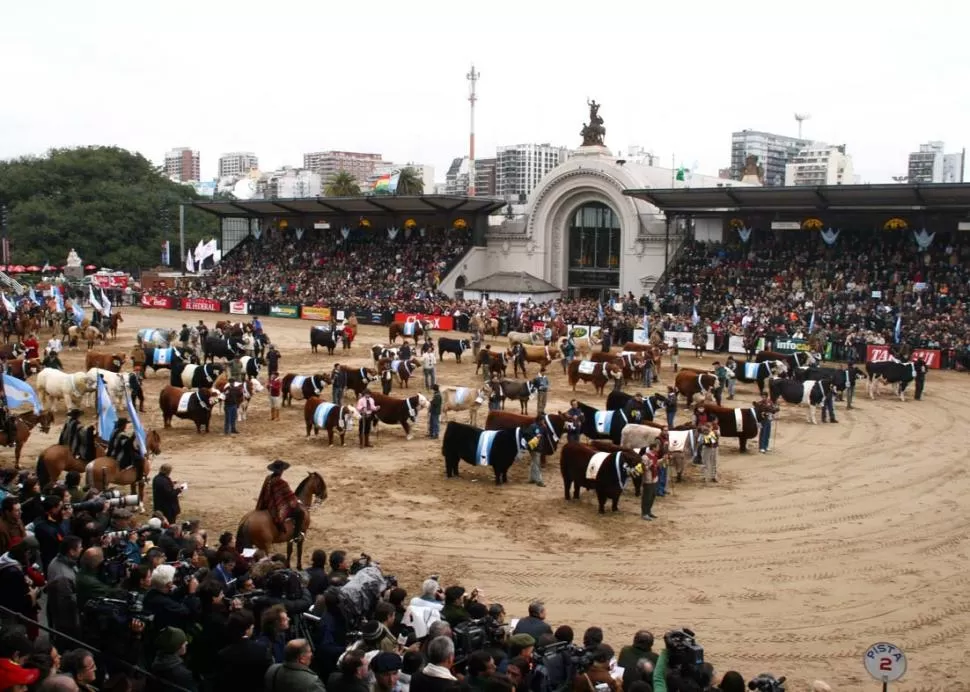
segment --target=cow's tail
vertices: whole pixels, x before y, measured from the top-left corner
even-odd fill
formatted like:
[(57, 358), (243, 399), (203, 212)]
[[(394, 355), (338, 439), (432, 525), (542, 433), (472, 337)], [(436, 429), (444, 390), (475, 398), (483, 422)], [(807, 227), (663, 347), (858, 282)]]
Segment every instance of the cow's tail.
[(36, 473), (39, 488), (45, 488), (50, 483), (51, 479), (45, 464), (44, 461), (44, 456), (42, 452), (37, 458)]

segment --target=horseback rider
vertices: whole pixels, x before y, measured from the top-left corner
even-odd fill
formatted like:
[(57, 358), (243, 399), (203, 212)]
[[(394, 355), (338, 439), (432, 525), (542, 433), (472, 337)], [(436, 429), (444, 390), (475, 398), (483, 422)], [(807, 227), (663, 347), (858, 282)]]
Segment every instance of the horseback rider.
[(132, 465), (136, 461), (133, 457), (135, 454), (131, 436), (124, 432), (129, 422), (127, 418), (119, 418), (116, 423), (107, 445), (106, 456), (114, 457), (117, 462), (119, 470)]
[(71, 455), (77, 458), (81, 458), (81, 448), (83, 426), (79, 419), (82, 414), (81, 410), (73, 407), (67, 414), (68, 417), (60, 434), (58, 444), (65, 446), (70, 450)]
[(287, 519), (292, 519), (294, 526), (293, 532), (294, 540), (301, 541), (303, 537), (302, 530), (304, 522), (305, 510), (297, 497), (288, 484), (282, 477), (282, 473), (289, 468), (290, 464), (284, 461), (277, 459), (266, 467), (271, 473), (265, 478), (257, 500), (256, 510), (268, 512), (280, 533), (285, 533), (286, 529), (285, 525)]
[(137, 404), (140, 412), (144, 414), (144, 392), (142, 386), (142, 379), (143, 375), (141, 366), (136, 365), (128, 376), (128, 386), (131, 396), (132, 404)]

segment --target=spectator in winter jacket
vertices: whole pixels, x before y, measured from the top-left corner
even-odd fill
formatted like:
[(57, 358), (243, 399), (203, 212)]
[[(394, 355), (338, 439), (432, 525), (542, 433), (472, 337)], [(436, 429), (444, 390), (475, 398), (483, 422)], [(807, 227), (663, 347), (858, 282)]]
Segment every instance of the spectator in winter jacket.
[(167, 685), (161, 685), (160, 680), (193, 692), (197, 689), (193, 676), (183, 661), (187, 648), (187, 637), (181, 629), (169, 627), (162, 630), (156, 639), (155, 657), (150, 670), (160, 681), (150, 680), (148, 689), (160, 692), (167, 689)]
[(153, 504), (154, 510), (161, 513), (169, 523), (175, 523), (180, 513), (180, 504), (179, 497), (183, 488), (175, 483), (171, 478), (172, 468), (171, 464), (166, 463), (161, 465), (159, 472), (153, 480), (152, 485)]

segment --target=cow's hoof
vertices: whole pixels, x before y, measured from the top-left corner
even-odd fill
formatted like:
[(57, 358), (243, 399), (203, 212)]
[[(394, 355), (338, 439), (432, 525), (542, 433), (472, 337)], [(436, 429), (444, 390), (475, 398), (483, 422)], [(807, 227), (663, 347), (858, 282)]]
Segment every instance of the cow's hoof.
[(413, 436), (411, 435), (409, 435), (405, 438), (409, 441), (413, 439)]

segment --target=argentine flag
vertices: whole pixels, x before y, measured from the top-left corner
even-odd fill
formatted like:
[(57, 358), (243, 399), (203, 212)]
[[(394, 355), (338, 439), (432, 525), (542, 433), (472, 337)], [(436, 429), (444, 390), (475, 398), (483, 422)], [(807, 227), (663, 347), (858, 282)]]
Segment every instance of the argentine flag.
[(102, 306), (100, 302), (96, 296), (93, 291), (93, 284), (89, 284), (89, 302), (94, 310), (103, 313), (104, 311)]
[(3, 378), (3, 383), (8, 405), (13, 408), (23, 404), (28, 403), (32, 405), (35, 414), (40, 414), (41, 410), (41, 405), (36, 393), (32, 387), (27, 383), (4, 373)]
[(128, 417), (134, 429), (137, 445), (139, 446), (141, 454), (147, 454), (147, 441), (146, 434), (135, 407), (129, 391), (125, 386), (125, 394)]
[(604, 319), (604, 312), (603, 308), (602, 303), (598, 302), (598, 319), (601, 324)]
[(901, 340), (901, 313), (897, 315), (897, 318), (894, 331), (894, 338), (896, 343), (899, 343)]
[(29, 296), (30, 300), (39, 306), (41, 303), (40, 299), (37, 296), (33, 287), (29, 288)]
[(700, 319), (697, 310), (696, 303), (694, 303), (692, 311), (692, 324), (697, 325), (700, 321)]
[(811, 316), (809, 325), (808, 330), (810, 334), (814, 332), (815, 320), (815, 313), (814, 309), (811, 315)]
[(56, 308), (57, 312), (62, 313), (66, 312), (65, 306), (62, 294), (52, 288), (56, 304)]
[(99, 374), (98, 376), (96, 406), (99, 431), (99, 435), (103, 440), (107, 441), (114, 430), (118, 417), (117, 413), (107, 389), (103, 376)]
[(645, 310), (643, 317), (643, 328), (645, 335), (646, 340), (649, 341), (650, 334), (649, 319), (649, 315)]
[(77, 325), (81, 324), (85, 317), (85, 313), (79, 302), (75, 299), (72, 299), (72, 303), (74, 320)]
[(5, 293), (0, 293), (0, 298), (2, 298), (2, 302), (4, 307), (7, 312), (12, 314), (16, 312), (16, 308), (13, 302), (8, 298)]

